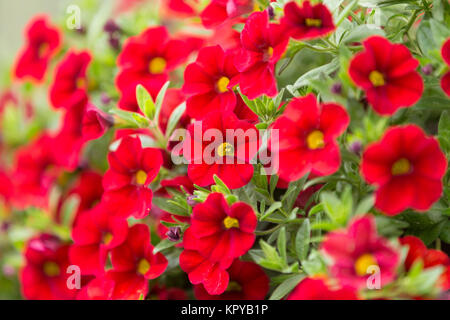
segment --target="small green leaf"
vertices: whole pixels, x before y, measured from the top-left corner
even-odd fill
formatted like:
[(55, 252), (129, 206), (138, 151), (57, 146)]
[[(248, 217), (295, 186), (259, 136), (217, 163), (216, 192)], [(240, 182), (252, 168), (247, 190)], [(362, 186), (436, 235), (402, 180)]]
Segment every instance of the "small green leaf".
[(269, 299), (270, 300), (279, 300), (286, 296), (289, 293), (305, 278), (305, 274), (295, 274), (297, 275), (293, 275), (281, 283), (273, 292)]
[(186, 109), (186, 104), (185, 102), (181, 104), (172, 112), (172, 113), (168, 121), (168, 122), (165, 135), (167, 139), (169, 139), (173, 131), (177, 125), (179, 121), (183, 115)]
[(165, 95), (170, 83), (170, 81), (167, 81), (163, 86), (157, 96), (155, 103), (155, 115), (154, 119), (159, 119), (159, 118), (161, 111), (162, 105)]
[(300, 227), (297, 232), (295, 240), (295, 250), (298, 258), (300, 262), (301, 261), (305, 260), (307, 256), (310, 244), (310, 240), (311, 228), (309, 219), (305, 219)]

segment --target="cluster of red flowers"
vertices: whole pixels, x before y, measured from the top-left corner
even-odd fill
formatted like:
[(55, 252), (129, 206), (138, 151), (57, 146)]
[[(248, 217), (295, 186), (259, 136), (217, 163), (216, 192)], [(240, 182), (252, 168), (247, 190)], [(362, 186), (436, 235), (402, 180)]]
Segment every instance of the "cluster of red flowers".
[[(96, 58), (92, 51), (75, 49), (63, 41), (60, 31), (43, 16), (35, 17), (26, 29), (26, 42), (17, 59), (13, 73), (16, 84), (31, 80), (38, 86), (49, 76), (48, 102), (63, 117), (56, 131), (46, 129), (15, 151), (11, 170), (0, 169), (0, 193), (9, 207), (24, 210), (34, 207), (50, 213), (58, 225), (64, 220), (64, 207), (74, 195), (79, 201), (70, 225), (70, 242), (47, 233), (37, 234), (26, 243), (20, 278), (23, 296), (28, 299), (141, 299), (154, 295), (163, 298), (187, 298), (185, 291), (148, 281), (167, 276), (165, 270), (178, 262), (197, 299), (264, 299), (269, 291), (270, 280), (261, 264), (249, 261), (246, 255), (254, 246), (262, 218), (257, 206), (246, 202), (233, 191), (251, 185), (249, 192), (262, 188), (251, 184), (261, 169), (252, 162), (261, 146), (259, 126), (278, 132), (267, 140), (267, 150), (276, 156), (278, 190), (285, 189), (306, 176), (320, 182), (298, 193), (293, 205), (305, 215), (283, 213), (282, 225), (308, 217), (308, 212), (318, 199), (313, 197), (327, 182), (326, 178), (340, 172), (346, 136), (353, 114), (344, 103), (325, 102), (322, 96), (309, 92), (288, 100), (282, 95), (270, 121), (262, 117), (247, 101), (274, 101), (279, 93), (275, 68), (288, 51), (289, 44), (322, 39), (337, 30), (332, 13), (324, 4), (305, 1), (300, 5), (293, 1), (285, 5), (277, 22), (273, 10), (255, 10), (252, 0), (213, 0), (201, 11), (196, 1), (164, 0), (163, 12), (171, 17), (201, 17), (202, 28), (212, 31), (206, 36), (169, 33), (170, 26), (152, 26), (125, 40), (117, 56), (114, 84), (118, 109), (95, 106), (92, 92), (99, 91), (98, 79), (90, 73)], [(400, 237), (400, 244), (410, 247), (403, 266), (399, 247), (377, 233), (375, 218), (367, 214), (351, 218), (346, 229), (331, 228), (316, 250), (330, 260), (327, 274), (310, 275), (296, 286), (286, 299), (359, 299), (371, 275), (367, 270), (375, 265), (382, 275), (379, 285), (383, 287), (397, 279), (399, 269), (409, 270), (420, 260), (425, 270), (439, 265), (444, 270), (438, 282), (442, 290), (450, 290), (450, 259), (443, 251), (427, 249), (418, 237)], [(437, 139), (415, 124), (387, 127), (381, 138), (368, 144), (360, 153), (362, 161), (352, 168), (361, 172), (360, 184), (374, 185), (375, 207), (378, 214), (396, 216), (408, 209), (426, 212), (442, 197), (448, 161)], [(377, 35), (361, 40), (361, 50), (350, 58), (344, 75), (378, 116), (393, 116), (399, 109), (414, 106), (424, 94), (424, 82), (417, 68), (420, 64), (407, 47)], [(251, 138), (238, 139), (234, 145), (225, 140), (214, 147), (212, 154), (224, 161), (212, 162), (204, 158), (205, 151), (211, 148), (211, 140), (204, 135), (196, 137), (198, 127), (203, 132), (213, 130), (226, 137), (228, 131), (254, 133)], [(87, 161), (85, 155), (94, 139), (108, 139), (106, 132), (113, 132), (113, 142), (107, 140), (107, 170), (101, 170)], [(185, 133), (194, 139), (183, 139), (181, 156), (187, 160), (187, 167), (177, 165), (170, 156), (172, 131), (176, 126), (186, 129)], [(165, 246), (155, 248), (156, 242), (173, 244), (180, 254), (174, 259), (160, 252)], [(450, 67), (450, 39), (442, 46), (442, 58)], [(450, 71), (440, 80), (443, 91), (450, 96)], [(122, 0), (116, 10), (124, 12), (139, 4)], [(149, 96), (144, 107), (136, 93), (138, 87), (146, 90)], [(76, 266), (80, 276), (71, 288), (70, 266)], [(269, 203), (277, 210), (273, 187), (261, 207)], [(173, 116), (183, 102), (186, 108), (173, 125)], [(15, 96), (0, 98), (0, 113), (7, 100), (15, 101)], [(165, 88), (168, 79), (180, 84), (177, 88)], [(55, 205), (53, 197), (56, 187), (60, 193)], [(175, 205), (180, 196), (186, 201), (183, 205)], [(165, 200), (166, 206), (160, 206), (154, 199)]]

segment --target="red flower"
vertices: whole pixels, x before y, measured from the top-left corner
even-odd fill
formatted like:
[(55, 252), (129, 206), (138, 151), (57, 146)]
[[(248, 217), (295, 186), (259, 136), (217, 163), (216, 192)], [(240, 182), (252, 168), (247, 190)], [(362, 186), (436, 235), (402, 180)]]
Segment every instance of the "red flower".
[(428, 249), (422, 241), (418, 238), (414, 236), (406, 236), (399, 239), (400, 243), (409, 247), (408, 254), (405, 260), (405, 266), (406, 270), (409, 270), (415, 262), (421, 260), (425, 269), (436, 266), (443, 266), (445, 269), (440, 278), (440, 287), (444, 290), (450, 290), (450, 259), (447, 254), (439, 250)]
[[(446, 41), (442, 47), (441, 52), (444, 61), (450, 68), (450, 38), (446, 40)], [(444, 92), (450, 97), (450, 71), (449, 71), (442, 77), (441, 82), (441, 86)]]
[(259, 118), (258, 117), (245, 103), (241, 97), (242, 96), (238, 95), (236, 105), (233, 111), (240, 120), (245, 120), (249, 122), (250, 123), (254, 124), (258, 123)]
[(345, 131), (349, 123), (349, 116), (344, 108), (334, 103), (317, 104), (316, 98), (312, 93), (307, 96), (300, 98), (295, 98), (289, 103), (281, 117), (276, 120), (272, 127), (272, 130), (279, 130), (279, 139), (273, 139), (273, 133), (271, 140), (268, 145), (272, 153), (278, 153), (279, 159), (279, 177), (288, 181), (294, 181), (299, 179), (310, 171), (314, 174), (319, 176), (332, 174), (337, 171), (340, 165), (340, 156), (339, 147), (335, 139)]
[(200, 16), (202, 20), (203, 25), (207, 28), (213, 28), (218, 26), (225, 22), (229, 19), (235, 18), (244, 14), (251, 12), (253, 9), (253, 0), (212, 0), (206, 8), (201, 12)]
[(366, 93), (368, 101), (379, 114), (384, 115), (393, 115), (400, 107), (409, 107), (416, 103), (421, 97), (424, 87), (422, 78), (415, 70), (419, 64), (419, 61), (413, 58), (407, 47), (401, 44), (393, 44), (383, 37), (377, 36), (371, 36), (363, 42), (365, 50), (359, 53), (351, 60), (349, 70), (349, 75), (358, 87), (362, 88)]
[(68, 256), (68, 252), (69, 246), (63, 243), (57, 238), (48, 234), (44, 234), (32, 239), (27, 243), (24, 254), (26, 262), (24, 267), (20, 273), (20, 281), (22, 288), (22, 294), (26, 299), (37, 300), (65, 300), (74, 298), (77, 290), (68, 288), (67, 281), (70, 274), (66, 272), (69, 265)]
[(142, 148), (140, 139), (137, 137), (125, 136), (116, 151), (112, 152), (108, 155), (109, 169), (105, 174), (103, 180), (103, 184), (105, 191), (103, 198), (108, 208), (114, 211), (118, 216), (127, 217), (131, 215), (138, 219), (142, 218), (147, 215), (151, 207), (152, 195), (152, 190), (148, 187), (158, 174), (163, 161), (160, 150), (152, 148)]
[(86, 71), (91, 60), (91, 56), (89, 52), (85, 51), (80, 52), (70, 51), (65, 56), (56, 69), (53, 82), (50, 88), (50, 101), (55, 108), (63, 108), (70, 109), (81, 100), (87, 99), (87, 80)]
[(347, 230), (328, 233), (322, 245), (322, 249), (333, 259), (333, 263), (330, 269), (332, 275), (339, 279), (341, 284), (345, 286), (351, 286), (357, 288), (361, 288), (366, 286), (367, 279), (373, 271), (370, 267), (375, 266), (379, 268), (380, 284), (382, 286), (392, 281), (395, 277), (400, 258), (398, 253), (392, 248), (387, 240), (377, 235), (374, 217), (368, 216), (354, 218)]
[(348, 286), (333, 288), (328, 286), (327, 282), (323, 279), (319, 278), (307, 278), (302, 280), (290, 294), (286, 300), (358, 300), (358, 298), (355, 289)]
[(143, 85), (150, 93), (155, 98), (163, 85), (168, 79), (168, 72), (176, 67), (186, 59), (189, 52), (188, 47), (183, 41), (170, 39), (167, 31), (165, 27), (153, 27), (149, 28), (139, 35), (129, 38), (124, 45), (123, 49), (118, 58), (119, 73), (116, 79), (116, 83), (117, 87), (121, 93), (121, 97), (119, 103), (120, 108), (132, 111), (139, 111), (136, 99), (136, 86), (139, 84)]
[(114, 125), (114, 119), (108, 114), (97, 108), (91, 104), (88, 104), (86, 112), (84, 114), (82, 121), (82, 136), (85, 141), (97, 139), (101, 137), (108, 129)]
[(111, 300), (115, 284), (113, 280), (108, 279), (103, 275), (101, 275), (91, 280), (91, 281), (81, 288), (76, 298), (78, 300)]
[(367, 182), (377, 186), (375, 207), (389, 215), (396, 215), (409, 207), (420, 211), (426, 211), (439, 199), (442, 192), (442, 177), (446, 174), (447, 160), (439, 147), (439, 143), (435, 138), (426, 136), (420, 127), (413, 125), (408, 125), (401, 127), (394, 127), (388, 130), (380, 141), (369, 146), (362, 156), (361, 172)]
[(288, 38), (283, 29), (279, 24), (269, 24), (269, 19), (267, 11), (262, 12), (255, 12), (250, 15), (241, 33), (241, 40), (242, 48), (240, 53), (236, 54), (235, 59), (235, 64), (237, 68), (241, 73), (239, 81), (241, 90), (248, 98), (253, 99), (265, 94), (269, 96), (275, 96), (277, 92), (276, 80), (274, 74), (275, 65), (285, 51), (288, 42)]
[(111, 251), (111, 260), (113, 269), (106, 273), (106, 280), (113, 280), (115, 284), (112, 299), (127, 299), (134, 300), (139, 299), (141, 295), (146, 296), (148, 292), (148, 280), (154, 279), (158, 277), (164, 272), (167, 267), (168, 263), (167, 259), (160, 253), (153, 254), (153, 247), (150, 242), (150, 232), (148, 227), (143, 224), (137, 224), (130, 228), (125, 242)]
[(185, 291), (179, 288), (167, 288), (166, 286), (157, 284), (151, 289), (150, 294), (151, 297), (155, 297), (159, 300), (186, 300), (188, 299), (187, 295)]
[[(175, 109), (183, 103), (186, 99), (185, 95), (182, 93), (181, 89), (170, 88), (166, 91), (166, 95), (164, 97), (162, 105), (159, 119), (159, 123), (161, 130), (165, 133), (169, 119)], [(186, 112), (181, 116), (178, 126), (185, 128), (190, 122), (190, 118)]]
[(253, 262), (244, 262), (236, 259), (227, 271), (229, 274), (229, 283), (225, 292), (220, 295), (211, 295), (204, 289), (203, 285), (196, 285), (194, 288), (195, 297), (199, 300), (263, 300), (266, 296), (269, 289), (269, 277), (264, 273), (263, 269)]
[(39, 81), (43, 79), (47, 69), (50, 60), (57, 51), (60, 45), (61, 37), (59, 30), (54, 26), (50, 24), (47, 16), (36, 16), (31, 20), (26, 28), (26, 43), (17, 59), (14, 71), (15, 77), (18, 79), (23, 79), (27, 77)]
[(184, 76), (185, 80), (183, 88), (183, 92), (189, 96), (187, 103), (186, 110), (189, 116), (193, 118), (200, 119), (206, 116), (208, 112), (221, 110), (226, 111), (232, 111), (236, 104), (236, 96), (232, 88), (237, 82), (239, 73), (235, 67), (233, 61), (233, 56), (229, 53), (225, 53), (223, 49), (218, 46), (206, 47), (201, 49), (195, 62), (187, 66)]
[(228, 205), (223, 195), (219, 193), (211, 193), (204, 203), (199, 204), (194, 207), (191, 219), (190, 234), (184, 236), (184, 245), (188, 242), (196, 243), (195, 247), (198, 252), (213, 262), (223, 261), (237, 258), (245, 254), (253, 245), (255, 238), (254, 232), (256, 227), (257, 221), (256, 216), (252, 208), (244, 202), (239, 202), (235, 203), (231, 206)]
[(304, 1), (301, 8), (296, 2), (288, 2), (284, 7), (284, 16), (280, 22), (292, 38), (299, 40), (308, 40), (324, 36), (334, 31), (335, 27), (331, 13), (325, 5), (321, 3), (311, 5), (310, 1)]
[(69, 254), (71, 263), (79, 266), (82, 273), (87, 275), (94, 274), (99, 274), (104, 272), (104, 268), (108, 253), (112, 249), (123, 243), (127, 237), (128, 225), (126, 220), (117, 218), (110, 215), (100, 203), (93, 209), (81, 215), (72, 231), (72, 238), (74, 242), (70, 249)]
[[(258, 133), (255, 127), (247, 121), (238, 119), (232, 112), (213, 111), (200, 122), (196, 122), (188, 127), (188, 137), (184, 140), (183, 149), (183, 155), (188, 161), (188, 176), (194, 183), (204, 187), (214, 183), (213, 175), (217, 175), (229, 188), (234, 189), (239, 188), (247, 184), (251, 179), (253, 175), (253, 165), (249, 163), (258, 150)], [(235, 137), (227, 137), (227, 131)]]

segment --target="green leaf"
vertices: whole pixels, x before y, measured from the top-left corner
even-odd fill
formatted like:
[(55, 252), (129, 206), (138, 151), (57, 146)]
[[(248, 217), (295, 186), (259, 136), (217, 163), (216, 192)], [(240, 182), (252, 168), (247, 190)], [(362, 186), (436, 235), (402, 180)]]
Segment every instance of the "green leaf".
[(441, 116), (439, 121), (438, 128), (438, 139), (442, 148), (446, 153), (450, 153), (450, 111), (444, 111)]
[(281, 202), (274, 202), (264, 213), (261, 217), (260, 220), (263, 221), (269, 216), (273, 213), (280, 208), (281, 208), (282, 204)]
[(289, 293), (305, 278), (305, 274), (296, 274), (283, 281), (273, 292), (269, 299), (270, 300), (279, 300), (286, 296)]
[(161, 241), (154, 247), (153, 253), (155, 254), (161, 251), (172, 247), (181, 242), (182, 241), (176, 241), (178, 242), (171, 241), (167, 239), (165, 239)]
[(184, 216), (188, 216), (190, 215), (188, 209), (188, 208), (181, 207), (182, 205), (174, 204), (170, 199), (159, 197), (153, 197), (152, 203), (162, 210), (176, 215)]
[(450, 221), (446, 221), (446, 222), (443, 227), (439, 236), (441, 240), (449, 244), (450, 244)]
[(165, 95), (170, 83), (170, 81), (167, 81), (163, 86), (157, 96), (155, 103), (155, 115), (154, 119), (159, 119), (160, 114), (162, 106), (162, 105)]
[(378, 26), (374, 25), (370, 25), (364, 24), (365, 25), (360, 25), (353, 28), (343, 37), (342, 42), (344, 43), (348, 43), (359, 42), (365, 39), (370, 36), (375, 35), (385, 36), (385, 32)]
[(325, 211), (330, 219), (338, 225), (345, 226), (347, 221), (349, 217), (352, 212), (352, 196), (350, 188), (346, 188), (342, 195), (342, 199), (339, 199), (334, 193), (330, 192), (322, 192), (320, 195), (321, 202), (323, 205)]
[(136, 88), (136, 97), (138, 104), (139, 107), (142, 113), (149, 119), (153, 119), (155, 114), (155, 106), (151, 96), (148, 92), (143, 86), (139, 84)]
[(295, 249), (297, 256), (300, 262), (301, 261), (305, 260), (307, 256), (310, 244), (310, 242), (311, 228), (309, 219), (305, 219), (300, 227), (297, 232), (295, 240)]
[(371, 195), (361, 200), (356, 208), (354, 212), (354, 215), (365, 214), (367, 213), (373, 208), (375, 199), (374, 195)]
[(284, 227), (282, 227), (279, 232), (277, 243), (278, 250), (281, 256), (282, 261), (286, 261), (287, 258), (286, 253), (286, 231)]
[(181, 104), (172, 112), (172, 113), (168, 121), (168, 122), (165, 135), (167, 139), (169, 139), (173, 131), (177, 125), (179, 121), (183, 115), (186, 109), (186, 104), (185, 102)]

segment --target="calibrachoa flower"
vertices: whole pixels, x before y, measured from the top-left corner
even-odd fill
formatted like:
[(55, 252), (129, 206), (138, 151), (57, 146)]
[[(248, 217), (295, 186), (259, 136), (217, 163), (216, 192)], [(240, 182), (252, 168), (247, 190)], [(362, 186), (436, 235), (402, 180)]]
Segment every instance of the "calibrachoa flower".
[(99, 274), (104, 272), (105, 263), (107, 258), (108, 252), (112, 249), (123, 243), (127, 237), (128, 227), (126, 220), (111, 216), (100, 203), (99, 205), (82, 215), (78, 220), (72, 231), (72, 238), (74, 243), (70, 248), (69, 255), (71, 263), (80, 267), (82, 274)]
[(368, 101), (373, 107), (375, 111), (382, 115), (393, 115), (400, 107), (409, 107), (416, 103), (420, 98), (424, 89), (423, 81), (419, 73), (415, 71), (420, 62), (413, 58), (407, 47), (401, 44), (392, 44), (386, 39), (380, 36), (372, 36), (365, 40), (363, 43), (365, 49), (361, 52), (354, 56), (350, 63), (349, 72), (350, 76), (357, 86), (363, 89), (366, 93)]
[(114, 119), (109, 115), (91, 104), (88, 104), (87, 108), (82, 120), (82, 136), (84, 140), (93, 140), (101, 137), (108, 129), (114, 125)]
[(358, 300), (357, 294), (355, 289), (351, 287), (347, 286), (342, 287), (338, 286), (334, 288), (329, 286), (326, 279), (318, 278), (313, 278), (309, 277), (301, 281), (289, 295), (286, 300)]
[(235, 57), (235, 64), (237, 68), (241, 73), (239, 81), (241, 91), (249, 98), (253, 99), (265, 94), (269, 96), (275, 96), (277, 93), (277, 88), (275, 76), (275, 65), (285, 51), (288, 42), (288, 38), (283, 29), (279, 24), (269, 23), (269, 19), (267, 11), (262, 12), (255, 12), (250, 15), (245, 24), (244, 28), (241, 33), (241, 39), (242, 49)]
[(63, 243), (56, 237), (47, 234), (43, 234), (28, 241), (25, 250), (25, 265), (20, 273), (20, 279), (22, 287), (22, 292), (25, 298), (36, 300), (62, 300), (73, 299), (77, 291), (68, 287), (67, 282), (70, 273), (66, 272), (70, 264), (68, 258), (68, 253), (69, 245)]
[(304, 1), (300, 8), (296, 2), (288, 2), (284, 7), (284, 16), (280, 22), (293, 39), (304, 40), (312, 39), (327, 35), (333, 31), (335, 27), (331, 13), (325, 5), (321, 3), (311, 5), (310, 1)]
[(368, 183), (377, 185), (375, 207), (389, 215), (396, 215), (409, 207), (419, 211), (426, 211), (438, 200), (442, 192), (442, 177), (446, 174), (447, 160), (440, 148), (438, 142), (435, 138), (426, 136), (420, 127), (413, 125), (408, 125), (401, 127), (394, 127), (388, 130), (380, 141), (368, 146), (362, 157), (361, 170), (362, 175)]
[(34, 80), (40, 81), (44, 78), (49, 62), (60, 46), (61, 36), (59, 30), (54, 26), (50, 24), (48, 17), (44, 16), (36, 16), (31, 20), (26, 28), (25, 37), (26, 35), (26, 43), (17, 59), (14, 71), (15, 77), (19, 79), (24, 79), (28, 77)]
[(114, 290), (112, 296), (113, 299), (127, 299), (134, 300), (139, 299), (141, 295), (146, 296), (149, 288), (148, 284), (148, 280), (154, 279), (160, 276), (166, 270), (168, 263), (167, 259), (160, 252), (153, 254), (153, 247), (150, 242), (150, 232), (148, 227), (143, 224), (137, 224), (129, 229), (127, 238), (123, 244), (111, 250), (111, 261), (113, 269), (106, 273), (106, 280), (114, 280)]
[(244, 262), (236, 259), (227, 271), (229, 274), (229, 282), (225, 292), (220, 295), (211, 295), (204, 289), (203, 285), (196, 285), (194, 288), (194, 292), (197, 299), (202, 300), (263, 300), (266, 296), (269, 289), (269, 277), (264, 273), (263, 269), (253, 262)]
[(108, 155), (109, 169), (105, 174), (103, 180), (103, 185), (105, 192), (102, 198), (107, 208), (111, 210), (117, 215), (123, 217), (128, 217), (131, 215), (138, 219), (142, 218), (147, 215), (151, 207), (152, 195), (152, 191), (148, 186), (156, 177), (163, 162), (160, 150), (153, 148), (142, 148), (140, 139), (137, 137), (126, 136), (121, 141), (119, 146), (116, 151), (112, 152)]
[(206, 47), (201, 49), (195, 62), (187, 66), (184, 76), (185, 81), (183, 87), (183, 92), (189, 96), (186, 105), (188, 115), (193, 118), (200, 119), (206, 116), (208, 112), (221, 110), (225, 111), (229, 110), (233, 110), (236, 104), (236, 95), (232, 88), (237, 84), (239, 73), (233, 63), (233, 55), (230, 53), (225, 53), (223, 49), (218, 46)]
[(227, 203), (223, 195), (219, 193), (211, 193), (204, 203), (198, 204), (192, 211), (190, 231), (192, 236), (192, 241), (196, 242), (196, 248), (198, 252), (213, 262), (222, 261), (237, 258), (246, 253), (253, 245), (255, 238), (254, 232), (257, 224), (257, 219), (252, 207), (243, 202), (237, 202), (230, 206)]
[(268, 145), (272, 152), (278, 152), (279, 156), (279, 177), (288, 181), (294, 181), (299, 179), (305, 175), (309, 171), (316, 175), (330, 175), (337, 171), (340, 165), (340, 156), (339, 147), (336, 140), (346, 129), (349, 123), (349, 117), (344, 108), (339, 105), (332, 103), (325, 103), (321, 105), (317, 103), (316, 98), (312, 93), (305, 97), (292, 99), (286, 108), (282, 116), (276, 120), (272, 127), (272, 130), (279, 130), (279, 139), (271, 140)]
[(366, 287), (368, 277), (372, 275), (371, 267), (378, 267), (381, 287), (395, 279), (397, 269), (400, 259), (399, 253), (394, 249), (386, 239), (378, 236), (374, 218), (370, 216), (355, 217), (345, 231), (334, 231), (327, 234), (321, 246), (322, 250), (334, 260), (330, 268), (331, 274), (338, 279), (343, 286), (349, 286), (357, 288), (362, 288)]
[(147, 29), (139, 35), (128, 39), (124, 45), (123, 49), (118, 58), (119, 73), (116, 79), (116, 84), (121, 94), (119, 105), (120, 108), (133, 111), (139, 111), (136, 99), (136, 87), (139, 83), (143, 86), (155, 97), (163, 85), (168, 79), (168, 72), (175, 68), (186, 59), (189, 52), (188, 47), (183, 41), (170, 39), (166, 27), (153, 27)]
[(200, 16), (202, 20), (203, 25), (207, 28), (211, 28), (216, 27), (229, 19), (235, 18), (241, 15), (251, 12), (253, 9), (253, 0), (212, 0), (206, 8), (201, 12)]
[[(253, 175), (253, 165), (249, 163), (258, 150), (258, 133), (255, 127), (247, 121), (238, 119), (236, 115), (230, 111), (228, 112), (215, 111), (210, 113), (200, 122), (195, 122), (188, 127), (189, 138), (184, 139), (183, 146), (183, 155), (188, 161), (188, 176), (194, 183), (204, 187), (214, 183), (214, 175), (217, 175), (229, 188), (234, 189), (239, 188), (247, 184)], [(230, 139), (227, 139), (227, 130), (231, 135)], [(214, 136), (208, 136), (210, 132)]]
[(86, 51), (79, 52), (69, 51), (65, 56), (56, 69), (53, 81), (49, 92), (51, 104), (56, 108), (61, 108), (70, 109), (79, 101), (87, 98), (88, 81), (86, 72), (92, 58), (90, 53)]
[[(442, 47), (441, 51), (442, 57), (447, 66), (450, 67), (450, 38), (448, 38)], [(444, 74), (444, 75), (441, 80), (441, 86), (444, 92), (450, 97), (450, 71), (449, 71)]]

